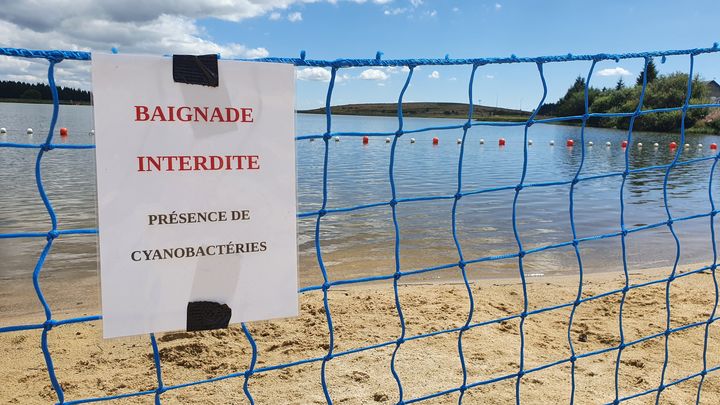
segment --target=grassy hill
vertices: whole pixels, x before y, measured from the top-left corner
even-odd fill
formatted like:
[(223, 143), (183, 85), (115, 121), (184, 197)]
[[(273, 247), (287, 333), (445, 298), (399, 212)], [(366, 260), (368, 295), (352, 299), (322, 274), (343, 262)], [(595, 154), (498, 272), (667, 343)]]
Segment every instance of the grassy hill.
[[(469, 105), (465, 103), (445, 103), (412, 102), (403, 104), (403, 116), (408, 117), (449, 118), (467, 118)], [(331, 114), (344, 115), (385, 116), (397, 116), (397, 103), (368, 103), (366, 104), (354, 104), (331, 106)], [(530, 112), (520, 110), (474, 105), (473, 110), (473, 119), (487, 121), (525, 120), (529, 116)], [(298, 113), (325, 114), (325, 107), (307, 110), (299, 110)]]

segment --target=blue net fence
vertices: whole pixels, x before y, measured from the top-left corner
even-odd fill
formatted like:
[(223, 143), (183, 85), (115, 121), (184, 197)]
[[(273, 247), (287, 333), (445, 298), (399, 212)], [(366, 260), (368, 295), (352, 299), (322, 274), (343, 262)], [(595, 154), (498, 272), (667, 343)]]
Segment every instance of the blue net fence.
[[(47, 79), (53, 94), (53, 113), (47, 137), (43, 143), (0, 143), (0, 148), (36, 149), (35, 184), (53, 225), (45, 232), (2, 233), (0, 238), (38, 238), (46, 241), (33, 272), (34, 290), (44, 310), (45, 322), (1, 327), (0, 334), (32, 330), (41, 331), (40, 344), (52, 390), (59, 404), (76, 404), (136, 397), (154, 398), (155, 403), (161, 404), (168, 392), (229, 379), (241, 379), (246, 400), (254, 404), (250, 382), (261, 374), (310, 364), (319, 364), (318, 380), (326, 403), (333, 403), (332, 383), (326, 371), (334, 359), (379, 348), (390, 348), (392, 353), (387, 363), (397, 388), (395, 394), (399, 405), (427, 401), (455, 394), (460, 404), (472, 388), (510, 381), (514, 384), (514, 401), (523, 403), (522, 382), (532, 374), (552, 368), (568, 367), (566, 382), (570, 403), (576, 402), (576, 374), (579, 360), (608, 354), (614, 356), (614, 405), (640, 397), (652, 398), (656, 404), (668, 388), (690, 380), (698, 380), (695, 403), (703, 401), (704, 383), (710, 374), (720, 370), (720, 364), (712, 365), (709, 359), (709, 338), (711, 325), (717, 320), (716, 309), (720, 295), (716, 276), (717, 260), (715, 225), (716, 209), (712, 194), (713, 176), (720, 154), (682, 160), (683, 146), (675, 149), (672, 161), (664, 166), (631, 167), (628, 147), (624, 152), (624, 170), (590, 175), (583, 175), (586, 152), (585, 131), (589, 119), (618, 117), (630, 119), (626, 140), (632, 146), (634, 121), (642, 116), (666, 112), (681, 113), (679, 144), (685, 144), (685, 118), (689, 110), (716, 107), (720, 104), (691, 104), (694, 62), (697, 55), (720, 52), (718, 43), (709, 48), (621, 54), (576, 55), (463, 59), (417, 59), (383, 60), (380, 53), (373, 59), (310, 60), (302, 53), (300, 58), (269, 58), (252, 60), (256, 63), (270, 62), (292, 64), (299, 67), (321, 67), (331, 70), (325, 105), (326, 128), (324, 133), (297, 135), (296, 140), (318, 139), (324, 142), (322, 177), (322, 201), (319, 209), (300, 213), (297, 217), (314, 219), (314, 245), (323, 283), (298, 289), (300, 294), (320, 293), (329, 338), (325, 355), (271, 365), (258, 365), (258, 345), (249, 325), (241, 325), (252, 355), (239, 361), (248, 362), (247, 368), (233, 373), (171, 385), (164, 384), (161, 350), (154, 334), (149, 336), (156, 378), (151, 389), (85, 398), (67, 398), (53, 362), (53, 351), (47, 337), (56, 329), (67, 325), (100, 321), (99, 315), (56, 320), (39, 282), (44, 263), (56, 240), (70, 235), (96, 234), (98, 229), (60, 229), (53, 206), (42, 184), (43, 158), (56, 149), (93, 149), (95, 145), (54, 143), (53, 137), (60, 107), (55, 84), (55, 72), (59, 63), (91, 59), (91, 53), (75, 51), (43, 51), (0, 47), (0, 55), (19, 58), (41, 58), (49, 62)], [(610, 60), (633, 59), (644, 61), (645, 73), (650, 60), (670, 56), (688, 57), (689, 72), (684, 103), (675, 107), (658, 109), (643, 109), (648, 79), (644, 72), (639, 100), (634, 110), (620, 113), (591, 113), (589, 106), (589, 88), (597, 63)], [(323, 255), (322, 229), (324, 217), (374, 209), (391, 211), (394, 232), (394, 272), (383, 275), (334, 280), (329, 277)], [(397, 130), (390, 132), (334, 132), (331, 103), (339, 71), (355, 67), (407, 67), (407, 75), (397, 100)], [(391, 137), (388, 180), (391, 193), (388, 200), (338, 208), (328, 208), (328, 174), (333, 169), (329, 163), (329, 142), (335, 137)], [(396, 187), (396, 148), (401, 137), (409, 134), (462, 130), (454, 195), (399, 198)], [(382, 281), (392, 282), (395, 310), (401, 330), (396, 339), (336, 352), (336, 328), (333, 324), (335, 308), (330, 305), (327, 293), (337, 287)], [(418, 66), (471, 66), (472, 72), (468, 81), (468, 118), (464, 124), (404, 130), (403, 99)], [(473, 82), (479, 67), (497, 64), (534, 64), (543, 89), (541, 101), (526, 120), (505, 122), (477, 121), (473, 119)], [(410, 335), (398, 285), (410, 276), (456, 268), (465, 287), (469, 309), (465, 322), (458, 327)], [(524, 128), (522, 172), (514, 184), (471, 190), (464, 188), (463, 162), (468, 131), (475, 126), (503, 127), (510, 126)], [(403, 270), (401, 266), (401, 235), (398, 212), (404, 206), (417, 202), (434, 200), (451, 202), (451, 232), (458, 259), (454, 262), (427, 268)], [(481, 257), (466, 257), (458, 231), (457, 210), (464, 200), (476, 195), (502, 191), (515, 192), (512, 201), (512, 228), (516, 245), (515, 253)], [(463, 376), (455, 387), (410, 398), (397, 367), (398, 355), (407, 343), (440, 335), (457, 335), (457, 357)], [(580, 161), (573, 178), (535, 183), (525, 182), (528, 171), (528, 134), (535, 123), (579, 122)], [(517, 207), (525, 189), (551, 187), (566, 187), (569, 192), (568, 209), (572, 233), (566, 242), (526, 248), (518, 228)], [(559, 248), (572, 248), (577, 260), (579, 279), (575, 300), (553, 306), (531, 309), (524, 263), (528, 255)], [(515, 260), (521, 287), (521, 311), (502, 317), (474, 322), (475, 301), (468, 272), (468, 265), (499, 260)], [(500, 324), (509, 321), (519, 321), (519, 355), (515, 372), (471, 382), (468, 367), (469, 359), (464, 349), (464, 336), (472, 329)], [(620, 210), (617, 231), (579, 238), (575, 224), (575, 191), (578, 183), (609, 177), (622, 179), (618, 195)], [(544, 103), (548, 92), (544, 70), (545, 64), (584, 61), (590, 65), (585, 79), (584, 114), (537, 119), (537, 112)], [(640, 283), (631, 283), (628, 267), (626, 240), (630, 234), (666, 227), (675, 241), (674, 264), (668, 276)], [(571, 335), (578, 311), (584, 304), (611, 296), (619, 298), (617, 325), (620, 340), (617, 344), (593, 351), (579, 352)], [(593, 295), (584, 291), (583, 243), (612, 238), (620, 240), (625, 285), (620, 288)], [(562, 359), (531, 367), (526, 366), (527, 341), (525, 324), (534, 316), (564, 309), (570, 314), (566, 322), (568, 353)], [(662, 191), (666, 221), (639, 226), (628, 226), (625, 216), (626, 182), (630, 175), (651, 170), (663, 170)], [(668, 201), (668, 178), (677, 167), (711, 162), (707, 193), (711, 210), (681, 217), (673, 216)], [(671, 323), (671, 286), (676, 280), (700, 273), (713, 275), (714, 304), (704, 320), (677, 326)], [(664, 326), (662, 331), (631, 340), (627, 339), (623, 313), (626, 299), (631, 290), (664, 285)], [(654, 339), (663, 340), (664, 350), (660, 377), (653, 387), (621, 395), (621, 363), (626, 350)], [(679, 222), (707, 218), (712, 240), (712, 263), (682, 273), (678, 268), (682, 247), (675, 228)], [(702, 364), (697, 364), (697, 372), (670, 380), (667, 374), (670, 355), (669, 340), (672, 335), (695, 328), (703, 330)]]

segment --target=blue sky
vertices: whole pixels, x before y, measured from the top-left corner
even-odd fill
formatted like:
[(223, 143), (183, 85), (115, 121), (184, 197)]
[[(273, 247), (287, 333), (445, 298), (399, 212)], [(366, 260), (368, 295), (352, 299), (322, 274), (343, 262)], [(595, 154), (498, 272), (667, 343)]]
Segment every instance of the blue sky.
[[(211, 50), (238, 57), (261, 56), (296, 57), (303, 49), (311, 59), (372, 58), (381, 50), (386, 58), (441, 58), (448, 54), (454, 58), (518, 55), (527, 56), (574, 53), (624, 52), (705, 47), (720, 39), (718, 29), (719, 1), (544, 1), (338, 0), (327, 1), (265, 0), (236, 1), (232, 9), (223, 8), (213, 1), (197, 0), (195, 13), (138, 2), (125, 8), (81, 4), (85, 1), (67, 1), (68, 15), (54, 15), (60, 28), (67, 20), (67, 29), (49, 28), (40, 20), (25, 21), (14, 17), (13, 12), (32, 13), (33, 1), (20, 1), (7, 14), (8, 29), (0, 29), (0, 42), (3, 46), (66, 47), (107, 52), (113, 45), (127, 53), (167, 53)], [(488, 66), (478, 69), (474, 102), (505, 107), (531, 109), (538, 103), (542, 91), (534, 64)], [(333, 100), (334, 104), (358, 102), (390, 102), (396, 99), (406, 73), (401, 71), (350, 69), (340, 71), (341, 79)], [(423, 67), (416, 71), (406, 101), (467, 101), (467, 86), (470, 68)], [(562, 95), (578, 74), (586, 75), (590, 63), (555, 63), (545, 67), (549, 88), (548, 101), (554, 101)], [(324, 102), (327, 74), (299, 69), (298, 108), (320, 107)], [(626, 82), (633, 82), (642, 68), (640, 60), (600, 63), (596, 71), (606, 70), (606, 76), (595, 75), (591, 83), (597, 87), (611, 86), (622, 76)], [(720, 78), (720, 54), (696, 58), (696, 71), (706, 78)], [(688, 71), (688, 57), (676, 57), (658, 65), (660, 72)], [(87, 26), (100, 28), (85, 35), (71, 19), (84, 14)], [(85, 86), (82, 73), (67, 69), (67, 83)], [(17, 78), (23, 75), (1, 66), (5, 60), (0, 60), (0, 78)], [(11, 33), (13, 23), (21, 34)], [(26, 68), (26, 76), (32, 76), (32, 69)], [(53, 36), (42, 42), (44, 34)]]

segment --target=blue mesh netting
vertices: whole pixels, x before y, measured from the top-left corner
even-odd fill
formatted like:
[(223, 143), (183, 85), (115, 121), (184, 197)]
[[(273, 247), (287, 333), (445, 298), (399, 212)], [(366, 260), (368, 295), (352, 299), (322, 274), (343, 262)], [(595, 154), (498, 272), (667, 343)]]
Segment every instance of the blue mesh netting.
[[(521, 402), (521, 381), (526, 375), (560, 365), (569, 365), (570, 402), (574, 403), (576, 388), (576, 363), (579, 359), (615, 352), (614, 404), (653, 394), (657, 403), (665, 389), (691, 379), (699, 378), (696, 401), (700, 402), (704, 382), (707, 375), (720, 369), (720, 365), (708, 367), (708, 339), (710, 325), (715, 322), (719, 293), (716, 275), (717, 255), (714, 226), (717, 213), (712, 194), (713, 176), (720, 154), (679, 161), (683, 148), (678, 147), (670, 164), (630, 169), (629, 148), (625, 150), (624, 171), (582, 176), (585, 159), (585, 130), (588, 119), (595, 117), (627, 117), (630, 121), (627, 140), (632, 146), (633, 126), (637, 117), (660, 112), (679, 111), (681, 115), (680, 145), (685, 144), (685, 117), (689, 109), (720, 107), (720, 104), (690, 104), (693, 82), (693, 66), (696, 55), (720, 51), (717, 43), (710, 48), (619, 54), (571, 55), (524, 58), (513, 56), (504, 58), (383, 60), (380, 53), (373, 59), (307, 60), (304, 51), (298, 59), (270, 58), (253, 60), (258, 63), (270, 62), (330, 68), (331, 74), (326, 100), (326, 129), (324, 133), (296, 136), (297, 140), (322, 138), (324, 145), (322, 204), (317, 211), (299, 213), (298, 218), (315, 218), (315, 250), (324, 283), (303, 288), (298, 292), (321, 291), (329, 336), (327, 355), (257, 368), (258, 349), (254, 338), (245, 324), (241, 326), (253, 352), (246, 371), (175, 385), (164, 385), (160, 354), (155, 336), (149, 335), (157, 378), (156, 389), (90, 398), (66, 399), (55, 372), (52, 353), (48, 344), (48, 335), (55, 328), (65, 325), (101, 320), (101, 315), (56, 320), (38, 281), (46, 258), (56, 239), (68, 235), (97, 233), (97, 229), (59, 229), (54, 209), (44, 190), (41, 175), (43, 157), (54, 149), (92, 149), (95, 145), (53, 144), (53, 136), (59, 109), (59, 102), (54, 77), (56, 65), (65, 60), (91, 60), (91, 53), (75, 51), (43, 51), (0, 47), (0, 55), (25, 58), (41, 58), (49, 60), (48, 81), (53, 93), (53, 115), (45, 142), (38, 144), (0, 143), (0, 148), (24, 148), (37, 150), (35, 173), (37, 187), (51, 220), (51, 229), (45, 232), (0, 233), (0, 238), (46, 238), (46, 243), (34, 268), (33, 277), (35, 292), (44, 309), (46, 321), (41, 324), (25, 324), (0, 328), (0, 333), (28, 330), (41, 330), (41, 346), (51, 383), (60, 404), (75, 404), (151, 395), (159, 405), (164, 392), (231, 378), (244, 378), (244, 392), (250, 403), (255, 403), (247, 383), (254, 375), (309, 363), (321, 363), (320, 381), (327, 404), (333, 402), (326, 377), (326, 365), (335, 358), (381, 347), (394, 347), (389, 366), (397, 386), (399, 403), (406, 405), (457, 392), (461, 403), (466, 391), (479, 386), (514, 379), (516, 404)], [(603, 60), (644, 59), (646, 73), (648, 63), (653, 57), (688, 56), (690, 63), (686, 95), (683, 105), (670, 108), (643, 110), (643, 103), (648, 80), (644, 73), (639, 101), (634, 111), (619, 113), (590, 113), (588, 100), (589, 86), (596, 64)], [(320, 236), (324, 217), (361, 210), (382, 209), (391, 209), (394, 229), (395, 271), (391, 274), (331, 281), (326, 270)], [(384, 133), (333, 132), (330, 106), (338, 71), (346, 67), (405, 67), (409, 69), (397, 102), (397, 131)], [(388, 173), (391, 195), (389, 200), (333, 209), (328, 209), (328, 141), (335, 136), (392, 137)], [(327, 291), (336, 286), (371, 282), (392, 279), (395, 305), (401, 328), (400, 336), (394, 340), (335, 353), (333, 318)], [(457, 181), (454, 195), (398, 198), (395, 180), (395, 153), (398, 140), (405, 134), (462, 129), (463, 134), (457, 166)], [(473, 67), (468, 84), (468, 119), (464, 124), (403, 130), (403, 97), (412, 80), (415, 68), (422, 65), (464, 65)], [(459, 269), (468, 294), (469, 308), (467, 319), (461, 327), (408, 336), (398, 286), (402, 277), (453, 268)], [(543, 89), (542, 99), (530, 117), (522, 122), (473, 122), (473, 82), (477, 68), (484, 65), (535, 63)], [(463, 164), (465, 140), (472, 126), (524, 126), (524, 147), (522, 173), (516, 184), (473, 190), (463, 189)], [(397, 213), (401, 205), (428, 200), (452, 200), (451, 229), (457, 254), (457, 262), (421, 269), (401, 271), (400, 261), (401, 239)], [(517, 246), (515, 253), (466, 259), (457, 230), (456, 212), (461, 199), (477, 194), (497, 192), (514, 189), (512, 205), (512, 227)], [(405, 398), (402, 380), (396, 369), (397, 355), (404, 342), (457, 332), (457, 351), (462, 370), (462, 385), (415, 398)], [(573, 179), (526, 184), (528, 161), (528, 132), (533, 124), (580, 120), (581, 159)], [(523, 189), (566, 185), (569, 189), (569, 212), (572, 238), (565, 242), (525, 249), (518, 229), (517, 206)], [(474, 301), (466, 268), (469, 264), (515, 258), (522, 286), (522, 312), (473, 324)], [(520, 342), (518, 368), (516, 372), (481, 381), (468, 381), (467, 361), (463, 349), (463, 337), (466, 330), (518, 319)], [(571, 246), (574, 250), (579, 270), (579, 281), (575, 301), (529, 311), (526, 276), (523, 265), (526, 255)], [(614, 232), (579, 238), (575, 228), (574, 191), (578, 183), (605, 177), (622, 178), (619, 194), (620, 212), (619, 229)], [(675, 258), (672, 271), (668, 277), (631, 285), (627, 263), (626, 240), (629, 234), (666, 226), (675, 240)], [(589, 61), (591, 66), (585, 80), (583, 115), (536, 119), (537, 112), (546, 99), (547, 89), (543, 68), (546, 63)], [(583, 303), (614, 295), (620, 295), (618, 324), (620, 341), (618, 345), (584, 353), (576, 352), (571, 335), (576, 311)], [(570, 352), (566, 358), (531, 368), (525, 368), (525, 322), (531, 316), (564, 308), (572, 309), (566, 326)], [(621, 241), (624, 281), (622, 288), (590, 296), (583, 292), (583, 261), (580, 249), (584, 242), (618, 237)], [(667, 221), (631, 227), (626, 226), (624, 196), (626, 179), (630, 174), (659, 169), (665, 171), (663, 182), (663, 200)], [(713, 161), (707, 185), (711, 211), (675, 218), (669, 209), (667, 192), (669, 174), (677, 166), (694, 164), (703, 161)], [(660, 381), (655, 388), (620, 397), (619, 384), (620, 365), (624, 350), (652, 339), (664, 339), (664, 356)], [(714, 307), (705, 320), (671, 328), (671, 285), (674, 280), (710, 270), (714, 285)], [(623, 319), (624, 301), (630, 290), (665, 284), (665, 326), (663, 331), (630, 341), (625, 338)], [(681, 244), (674, 228), (675, 223), (700, 218), (708, 218), (712, 240), (712, 264), (682, 273), (678, 272)], [(666, 379), (669, 356), (669, 335), (693, 328), (705, 328), (701, 371), (672, 381)]]

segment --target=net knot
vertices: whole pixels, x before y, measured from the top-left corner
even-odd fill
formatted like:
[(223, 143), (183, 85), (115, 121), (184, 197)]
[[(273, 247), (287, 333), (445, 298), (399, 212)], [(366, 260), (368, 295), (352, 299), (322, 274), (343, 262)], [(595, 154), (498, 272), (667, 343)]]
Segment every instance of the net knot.
[(459, 387), (460, 392), (465, 392), (467, 390), (467, 386), (464, 384)]
[(627, 169), (622, 172), (622, 177), (625, 178), (629, 175), (629, 169), (628, 171)]
[(330, 286), (330, 285), (327, 281), (323, 283), (322, 286), (321, 285), (323, 291), (325, 291), (329, 290)]
[(523, 185), (522, 184), (518, 184), (517, 186), (516, 184), (515, 190), (516, 192), (520, 192), (523, 188)]
[(573, 302), (573, 306), (576, 307), (580, 305), (581, 301), (578, 299), (577, 299)]
[(405, 338), (403, 337), (396, 339), (396, 343), (398, 346), (404, 343), (405, 343)]
[(717, 210), (712, 210), (714, 211), (711, 211), (710, 215), (714, 217), (715, 216), (716, 216), (718, 212)]
[(47, 233), (47, 240), (50, 241), (56, 239), (58, 236), (59, 238), (59, 232), (56, 230), (52, 230)]
[(717, 264), (715, 263), (711, 265), (710, 268), (711, 270), (715, 271), (717, 268)]
[(672, 274), (668, 277), (668, 282), (671, 282), (675, 280), (676, 279), (676, 275)]
[(670, 226), (674, 223), (673, 219), (667, 219), (669, 220), (665, 223), (669, 226)]
[(49, 143), (44, 143), (41, 148), (42, 151), (45, 152), (49, 151), (54, 149), (54, 146), (48, 142)]
[(472, 127), (471, 123), (470, 122), (466, 122), (463, 126), (463, 129), (466, 131)]
[(574, 355), (573, 354), (570, 358), (570, 360), (573, 364), (577, 359), (578, 358)]
[(402, 130), (398, 130), (395, 132), (395, 136), (397, 137), (401, 137), (404, 133), (404, 131)]
[(614, 405), (618, 405), (620, 403), (619, 399), (615, 399), (612, 403)]
[(630, 290), (629, 286), (624, 286), (621, 291), (625, 294)]
[(667, 387), (666, 386), (664, 383), (662, 384), (658, 387), (658, 391), (660, 392), (665, 391), (663, 390)]
[(459, 192), (454, 195), (455, 200), (459, 200), (462, 196), (462, 193)]
[(327, 141), (331, 139), (332, 138), (330, 133), (328, 132), (327, 132), (323, 134), (323, 140)]
[(707, 375), (707, 370), (702, 370), (700, 373), (700, 375), (704, 377), (705, 376)]
[(622, 229), (621, 234), (623, 236), (627, 236), (629, 232), (628, 231), (627, 229)]
[(669, 329), (667, 329), (663, 332), (664, 336), (668, 337), (671, 333), (671, 330)]
[(326, 209), (322, 209), (318, 211), (318, 216), (320, 217), (324, 217), (327, 213)]
[(325, 357), (324, 355), (324, 361), (329, 361), (333, 359), (334, 355), (332, 353), (328, 353)]
[(528, 315), (528, 313), (526, 312), (522, 312), (521, 314), (520, 312), (520, 317), (523, 319), (527, 317)]
[(518, 252), (518, 257), (520, 258), (524, 258), (526, 256), (527, 252), (523, 250), (522, 250)]
[(460, 260), (458, 263), (458, 266), (462, 269), (464, 269), (465, 268), (467, 264), (464, 260)]
[(525, 375), (525, 371), (524, 370), (520, 370), (517, 374), (518, 379), (519, 378), (521, 378)]
[(621, 343), (618, 348), (620, 349), (618, 350), (623, 350), (628, 346), (624, 343)]
[(398, 203), (398, 202), (394, 197), (393, 199), (389, 201), (389, 205), (392, 207), (395, 207)]
[(579, 245), (579, 240), (577, 239), (573, 239), (572, 244), (575, 248), (576, 247)]
[(57, 321), (52, 319), (51, 319), (44, 321), (43, 326), (44, 330), (48, 331), (50, 330), (57, 325)]
[(254, 371), (252, 370), (247, 370), (243, 373), (245, 378), (250, 378), (254, 373)]
[(397, 271), (393, 274), (394, 281), (395, 280), (399, 280), (401, 278), (402, 274), (401, 272)]

